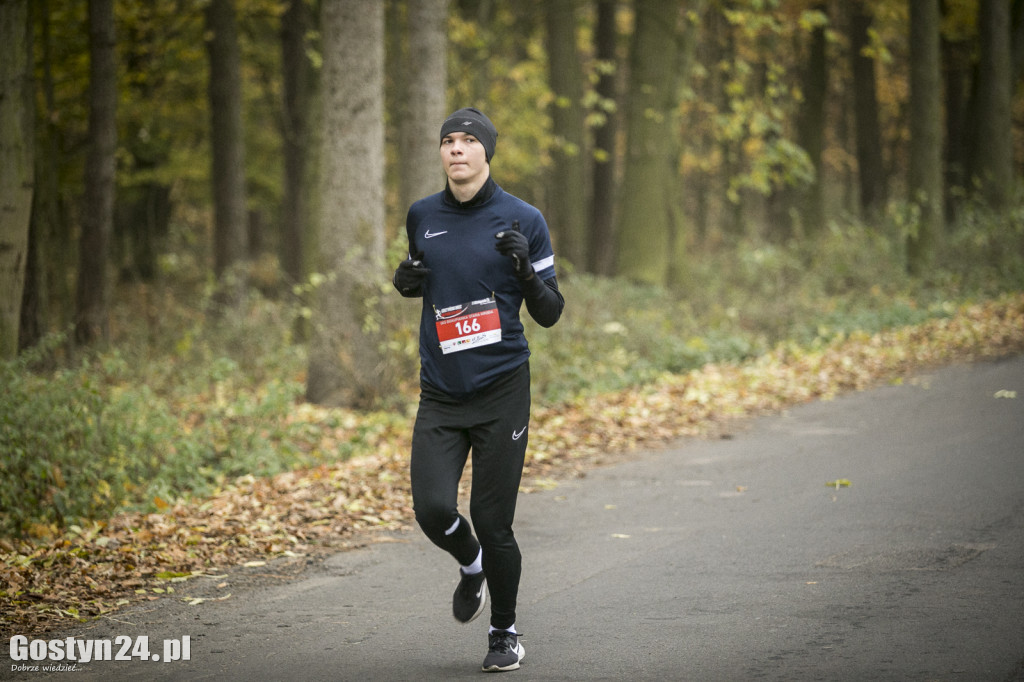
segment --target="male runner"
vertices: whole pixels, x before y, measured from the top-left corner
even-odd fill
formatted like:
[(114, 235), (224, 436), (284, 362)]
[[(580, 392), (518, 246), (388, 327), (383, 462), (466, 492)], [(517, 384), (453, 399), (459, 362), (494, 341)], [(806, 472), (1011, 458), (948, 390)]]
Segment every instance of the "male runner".
[[(489, 175), (498, 132), (489, 119), (476, 108), (458, 109), (443, 122), (440, 133), (440, 156), (447, 179), (445, 190), (415, 202), (408, 211), (406, 226), (410, 257), (398, 266), (393, 282), (402, 296), (423, 298), (420, 331), (421, 393), (413, 435), (410, 471), (415, 517), (430, 541), (451, 554), (460, 565), (460, 581), (452, 599), (455, 619), (469, 623), (483, 611), (488, 590), (492, 600), (485, 671), (517, 670), (525, 653), (514, 622), (522, 559), (512, 528), (527, 443), (530, 411), (529, 349), (520, 318), (521, 303), (538, 323), (547, 327), (558, 322), (564, 303), (555, 279), (554, 256), (545, 219), (536, 208), (502, 190)], [(458, 485), (470, 450), (473, 455), (470, 512), (472, 527), (458, 511)]]

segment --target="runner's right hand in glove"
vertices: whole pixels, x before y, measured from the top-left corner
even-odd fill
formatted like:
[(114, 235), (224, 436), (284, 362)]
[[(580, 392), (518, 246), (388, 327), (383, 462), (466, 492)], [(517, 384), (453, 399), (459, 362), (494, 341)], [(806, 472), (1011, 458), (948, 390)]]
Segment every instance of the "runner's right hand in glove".
[(400, 263), (394, 274), (393, 283), (396, 289), (404, 296), (415, 296), (420, 294), (422, 283), (431, 270), (422, 263), (423, 253), (421, 251)]
[(520, 232), (517, 221), (513, 221), (512, 229), (499, 232), (495, 235), (497, 242), (495, 247), (502, 255), (513, 258), (516, 276), (521, 280), (530, 280), (533, 276), (534, 270), (529, 260), (529, 243), (525, 235)]

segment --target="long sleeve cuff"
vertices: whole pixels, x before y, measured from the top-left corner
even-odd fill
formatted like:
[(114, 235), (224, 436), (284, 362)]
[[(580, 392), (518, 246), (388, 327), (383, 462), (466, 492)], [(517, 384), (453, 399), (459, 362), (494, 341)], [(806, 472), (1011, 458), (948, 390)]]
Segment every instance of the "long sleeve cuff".
[(532, 318), (543, 327), (551, 327), (559, 320), (564, 306), (564, 298), (558, 288), (556, 276), (542, 281), (539, 276), (534, 276), (529, 279), (521, 282), (527, 310)]

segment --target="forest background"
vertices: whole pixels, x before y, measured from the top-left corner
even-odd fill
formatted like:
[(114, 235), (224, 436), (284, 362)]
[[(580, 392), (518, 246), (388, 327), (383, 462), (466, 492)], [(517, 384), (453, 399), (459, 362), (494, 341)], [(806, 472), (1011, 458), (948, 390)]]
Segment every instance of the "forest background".
[[(1024, 143), (1024, 3), (1020, 0), (319, 0), (1, 0), (0, 5), (0, 206), (0, 378), (0, 536), (41, 541), (126, 509), (165, 510), (190, 496), (212, 495), (239, 476), (259, 477), (324, 466), (401, 441), (415, 407), (418, 309), (391, 290), (390, 272), (405, 255), (404, 214), (412, 200), (443, 188), (437, 149), (440, 121), (455, 107), (478, 106), (500, 130), (491, 172), (504, 188), (543, 209), (551, 228), (567, 305), (564, 319), (550, 331), (529, 325), (538, 403), (564, 431), (585, 422), (600, 441), (602, 418), (572, 419), (614, 393), (624, 403), (658, 382), (716, 363), (742, 363), (765, 357), (800, 357), (884, 330), (956, 318), (963, 306), (1024, 290), (1024, 213), (1020, 190)], [(534, 465), (556, 450), (540, 436)], [(647, 429), (642, 410), (625, 421), (636, 431)], [(743, 396), (760, 383), (744, 374)]]

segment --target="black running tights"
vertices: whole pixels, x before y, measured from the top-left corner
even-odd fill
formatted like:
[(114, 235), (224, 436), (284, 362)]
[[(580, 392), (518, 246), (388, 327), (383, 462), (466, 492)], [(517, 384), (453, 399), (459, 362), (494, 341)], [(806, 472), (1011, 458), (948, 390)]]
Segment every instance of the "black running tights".
[[(512, 528), (527, 444), (530, 407), (530, 376), (528, 363), (524, 363), (468, 400), (458, 401), (425, 385), (422, 389), (413, 436), (410, 471), (415, 517), (422, 530), (432, 542), (449, 553), (462, 565), (472, 564), (482, 547), (483, 565), (491, 598), (491, 625), (502, 630), (515, 624), (517, 597), (521, 571), (521, 555)], [(472, 528), (458, 510), (458, 487), (470, 450), (472, 454), (470, 513)]]

